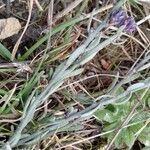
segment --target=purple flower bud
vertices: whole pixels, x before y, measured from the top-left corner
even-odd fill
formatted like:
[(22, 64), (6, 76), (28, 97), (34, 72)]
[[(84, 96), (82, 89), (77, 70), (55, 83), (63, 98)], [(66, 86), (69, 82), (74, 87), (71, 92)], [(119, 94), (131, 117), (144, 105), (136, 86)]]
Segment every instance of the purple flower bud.
[(116, 24), (120, 24), (118, 25), (123, 24), (121, 23), (125, 21), (124, 20), (127, 16), (127, 14), (124, 10), (120, 9), (120, 10), (113, 12), (111, 16), (111, 22), (115, 23)]
[(119, 9), (119, 10), (112, 13), (110, 20), (110, 22), (116, 24), (117, 27), (124, 26), (125, 26), (125, 31), (129, 33), (131, 33), (135, 31), (136, 29), (136, 24), (134, 18), (128, 16), (127, 12), (122, 9)]
[(133, 17), (128, 17), (124, 22), (125, 27), (125, 31), (129, 33), (131, 33), (135, 31), (136, 29), (136, 25), (135, 21)]

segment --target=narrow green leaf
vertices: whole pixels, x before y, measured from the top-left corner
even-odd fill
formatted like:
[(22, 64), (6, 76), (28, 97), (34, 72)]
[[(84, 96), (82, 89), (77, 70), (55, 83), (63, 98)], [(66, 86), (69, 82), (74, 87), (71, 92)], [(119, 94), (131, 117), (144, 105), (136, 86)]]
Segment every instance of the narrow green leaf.
[(134, 145), (135, 137), (133, 132), (131, 132), (133, 131), (128, 128), (126, 128), (125, 130), (124, 128), (122, 139), (123, 137), (123, 140), (128, 147), (132, 147), (133, 143)]
[(8, 60), (11, 60), (11, 54), (9, 50), (0, 43), (0, 55), (4, 58)]
[(72, 25), (73, 25), (83, 19), (81, 18), (75, 18), (67, 22), (61, 24), (52, 30), (52, 32), (47, 34), (36, 42), (32, 47), (28, 49), (28, 50), (23, 56), (18, 59), (20, 60), (25, 60), (29, 56), (39, 47), (50, 37), (48, 36), (51, 36), (63, 30)]
[(114, 143), (115, 143), (115, 147), (119, 149), (121, 149), (122, 148), (124, 143), (122, 138), (123, 136), (123, 131), (121, 131), (116, 139)]
[(27, 83), (24, 88), (23, 88), (19, 94), (20, 97), (22, 97), (22, 99), (27, 99), (29, 95), (32, 91), (35, 85), (36, 85), (40, 78), (44, 73), (45, 72), (41, 72), (39, 73), (38, 73), (36, 77), (33, 79), (32, 79), (28, 82)]
[(145, 128), (144, 129), (140, 134), (138, 137), (138, 140), (146, 146), (150, 147), (150, 127), (148, 126)]

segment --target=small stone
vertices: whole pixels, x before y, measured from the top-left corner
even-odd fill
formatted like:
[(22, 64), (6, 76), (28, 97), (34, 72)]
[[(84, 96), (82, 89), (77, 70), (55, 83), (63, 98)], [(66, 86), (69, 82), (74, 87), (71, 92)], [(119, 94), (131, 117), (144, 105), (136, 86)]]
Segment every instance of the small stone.
[(18, 33), (20, 31), (21, 27), (21, 25), (18, 19), (11, 17), (10, 18), (4, 19), (0, 19), (0, 40), (6, 39), (7, 38), (13, 35)]

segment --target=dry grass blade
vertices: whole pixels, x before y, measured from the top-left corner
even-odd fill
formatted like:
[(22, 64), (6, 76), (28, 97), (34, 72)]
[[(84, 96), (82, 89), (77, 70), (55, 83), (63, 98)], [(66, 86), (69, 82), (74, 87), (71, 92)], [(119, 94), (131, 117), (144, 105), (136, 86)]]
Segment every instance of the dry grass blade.
[(43, 9), (38, 0), (34, 0), (39, 10), (39, 11), (43, 11)]
[(22, 33), (20, 37), (17, 41), (13, 49), (11, 58), (12, 62), (15, 58), (15, 56), (19, 47), (21, 41), (23, 36), (25, 33), (28, 27), (30, 22), (31, 16), (33, 5), (34, 0), (30, 0), (29, 7), (29, 13), (28, 17), (27, 22)]
[(51, 47), (51, 35), (53, 20), (53, 12), (54, 0), (51, 0), (51, 1), (48, 8), (48, 14), (47, 21), (49, 33), (50, 33), (49, 36), (47, 43), (47, 45), (46, 49), (50, 49)]
[(54, 22), (53, 20), (54, 23), (61, 18), (67, 14), (79, 5), (83, 0), (76, 0), (73, 2), (66, 8), (61, 12), (54, 17)]

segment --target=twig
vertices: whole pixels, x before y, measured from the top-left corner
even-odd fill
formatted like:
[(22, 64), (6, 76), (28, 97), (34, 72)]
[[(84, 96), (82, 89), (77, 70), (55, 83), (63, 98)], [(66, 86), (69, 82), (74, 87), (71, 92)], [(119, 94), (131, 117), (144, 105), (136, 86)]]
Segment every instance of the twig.
[(38, 0), (34, 0), (39, 10), (39, 11), (43, 11), (43, 9)]
[(54, 23), (61, 18), (67, 14), (80, 4), (83, 0), (76, 0), (73, 2), (66, 8), (54, 17), (54, 19), (53, 23)]
[(17, 41), (13, 49), (11, 58), (12, 62), (15, 58), (15, 54), (16, 55), (18, 49), (23, 36), (25, 33), (28, 27), (31, 17), (32, 10), (33, 6), (33, 1), (35, 0), (30, 0), (29, 9), (29, 13), (28, 17), (27, 22), (23, 31), (20, 37)]
[(48, 14), (47, 21), (49, 33), (50, 33), (48, 38), (47, 45), (46, 49), (50, 49), (51, 47), (51, 35), (53, 20), (53, 12), (54, 0), (51, 0), (51, 1), (48, 8)]

